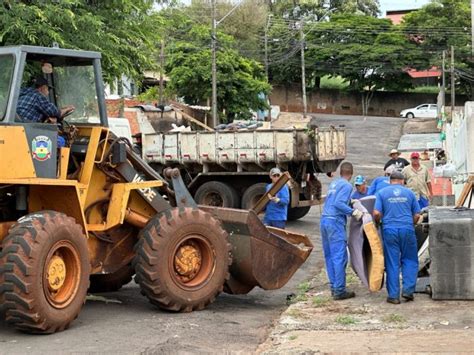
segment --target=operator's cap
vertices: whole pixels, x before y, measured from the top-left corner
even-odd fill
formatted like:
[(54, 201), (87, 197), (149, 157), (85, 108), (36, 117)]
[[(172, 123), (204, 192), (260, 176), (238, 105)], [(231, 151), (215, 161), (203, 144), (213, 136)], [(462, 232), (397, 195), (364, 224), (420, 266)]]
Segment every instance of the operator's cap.
[(367, 182), (366, 181), (365, 177), (361, 175), (357, 175), (359, 176), (356, 176), (354, 181), (354, 185), (362, 185)]
[(393, 154), (400, 154), (400, 152), (396, 149), (392, 149), (388, 155), (391, 156)]
[(418, 158), (418, 159), (420, 158), (420, 154), (417, 152), (412, 152), (410, 156), (411, 159)]
[(404, 175), (400, 172), (396, 170), (395, 171), (391, 173), (390, 178), (390, 180), (404, 180)]
[(282, 173), (280, 169), (276, 167), (275, 167), (271, 169), (269, 175), (272, 176), (278, 174), (280, 174), (281, 176)]
[(42, 75), (38, 76), (34, 79), (33, 83), (36, 88), (38, 88), (45, 85), (49, 87), (51, 89), (53, 88), (49, 83), (47, 79), (45, 79)]

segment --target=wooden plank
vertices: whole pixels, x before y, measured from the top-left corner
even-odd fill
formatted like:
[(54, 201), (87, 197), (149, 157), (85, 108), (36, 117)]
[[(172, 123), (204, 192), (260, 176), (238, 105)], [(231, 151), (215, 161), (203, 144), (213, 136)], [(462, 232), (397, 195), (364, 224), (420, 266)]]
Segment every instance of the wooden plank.
[(174, 105), (170, 105), (173, 109), (180, 113), (183, 117), (185, 119), (188, 121), (192, 122), (205, 129), (209, 131), (213, 131), (215, 130), (186, 113), (176, 106)]
[(288, 172), (284, 172), (276, 182), (270, 189), (270, 190), (259, 199), (256, 204), (252, 209), (256, 214), (258, 214), (263, 211), (265, 207), (270, 201), (269, 197), (268, 199), (268, 194), (275, 196), (278, 191), (289, 181), (291, 177), (289, 173)]
[(467, 199), (472, 193), (473, 186), (474, 182), (474, 176), (470, 175), (468, 178), (468, 180), (464, 185), (463, 189), (459, 198), (457, 202), (456, 203), (455, 207), (462, 207), (465, 203)]

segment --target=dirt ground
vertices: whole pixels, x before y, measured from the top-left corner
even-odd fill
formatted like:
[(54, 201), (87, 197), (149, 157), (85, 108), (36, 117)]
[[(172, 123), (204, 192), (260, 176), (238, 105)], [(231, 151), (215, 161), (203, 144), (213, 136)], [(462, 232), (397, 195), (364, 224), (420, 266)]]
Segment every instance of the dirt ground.
[(371, 294), (360, 282), (352, 271), (348, 270), (347, 282), (349, 288), (356, 292), (357, 297), (343, 301), (333, 301), (329, 292), (324, 268), (309, 282), (300, 284), (297, 293), (294, 297), (295, 302), (283, 313), (266, 342), (259, 347), (258, 351), (265, 354), (291, 353), (336, 352), (467, 352), (474, 352), (474, 310), (473, 303), (468, 301), (434, 301), (426, 294), (416, 294), (415, 302), (403, 302), (399, 306), (386, 303), (386, 289)]

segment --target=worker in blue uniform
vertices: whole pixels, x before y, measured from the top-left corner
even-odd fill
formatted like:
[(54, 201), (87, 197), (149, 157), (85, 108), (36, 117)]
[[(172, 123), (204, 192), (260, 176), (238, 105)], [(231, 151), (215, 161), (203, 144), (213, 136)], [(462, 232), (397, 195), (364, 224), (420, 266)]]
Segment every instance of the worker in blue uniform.
[(391, 165), (385, 169), (384, 172), (384, 176), (380, 176), (374, 179), (368, 191), (368, 195), (373, 196), (371, 195), (376, 195), (377, 192), (386, 187), (390, 185), (390, 176), (392, 172), (396, 170), (396, 169), (395, 165)]
[(351, 291), (346, 290), (346, 276), (345, 271), (348, 259), (347, 250), (346, 221), (348, 216), (353, 216), (360, 220), (364, 214), (360, 211), (352, 208), (350, 205), (352, 190), (352, 186), (349, 182), (353, 174), (353, 165), (347, 161), (340, 165), (340, 178), (334, 180), (329, 186), (323, 209), (320, 225), (323, 249), (326, 265), (326, 269), (330, 285), (332, 295), (335, 300), (341, 300), (355, 297), (355, 293)]
[(359, 175), (355, 177), (354, 182), (355, 190), (354, 188), (353, 192), (351, 196), (351, 199), (360, 199), (369, 196), (368, 191), (367, 183), (365, 177), (361, 175)]
[[(286, 224), (288, 207), (290, 201), (289, 190), (288, 186), (285, 184), (277, 193), (275, 196), (268, 194), (270, 201), (267, 205), (265, 209), (265, 213), (263, 221), (265, 225), (279, 228), (284, 229)], [(280, 177), (282, 173), (279, 168), (275, 167), (270, 170), (270, 177), (273, 182), (266, 186), (267, 193), (273, 185), (277, 182)]]
[(414, 225), (421, 221), (420, 208), (415, 195), (411, 190), (403, 186), (404, 182), (404, 177), (402, 173), (398, 171), (394, 171), (390, 177), (390, 186), (383, 189), (376, 194), (376, 200), (374, 208), (374, 218), (377, 223), (382, 222), (382, 231), (385, 263), (386, 279), (386, 284), (388, 295), (387, 302), (394, 304), (400, 304), (400, 283), (399, 279), (401, 266), (402, 280), (402, 297), (407, 301), (413, 301), (418, 271), (417, 239), (416, 238)]

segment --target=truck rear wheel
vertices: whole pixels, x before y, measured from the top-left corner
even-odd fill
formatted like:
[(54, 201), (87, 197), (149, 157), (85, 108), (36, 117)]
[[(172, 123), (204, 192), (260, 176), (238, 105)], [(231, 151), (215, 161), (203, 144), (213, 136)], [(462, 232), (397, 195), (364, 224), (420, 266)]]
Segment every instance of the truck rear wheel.
[(68, 328), (70, 323), (78, 316), (84, 302), (89, 282), (90, 265), (88, 257), (87, 243), (81, 227), (72, 218), (60, 213), (52, 211), (43, 211), (30, 214), (20, 219), (3, 242), (3, 246), (0, 258), (0, 273), (3, 279), (0, 289), (4, 303), (7, 323), (22, 331), (33, 333), (54, 333)]
[(233, 208), (238, 208), (240, 204), (239, 197), (236, 190), (231, 186), (225, 183), (214, 181), (204, 183), (198, 188), (194, 197), (198, 204), (211, 206)]
[(127, 284), (132, 280), (134, 273), (133, 267), (129, 264), (124, 266), (115, 272), (108, 274), (95, 274), (90, 276), (90, 282), (89, 293), (97, 293), (112, 292), (117, 291), (123, 286)]
[(266, 188), (267, 184), (265, 183), (257, 183), (253, 185), (252, 185), (246, 189), (242, 197), (242, 199), (241, 203), (242, 209), (249, 210), (253, 208), (261, 197), (266, 193)]
[(140, 239), (135, 248), (136, 256), (133, 263), (136, 273), (135, 280), (140, 286), (143, 294), (149, 299), (151, 303), (165, 310), (187, 312), (202, 309), (214, 300), (217, 295), (222, 292), (225, 281), (229, 278), (229, 267), (231, 263), (230, 253), (231, 249), (226, 232), (222, 228), (220, 223), (209, 214), (198, 209), (187, 208), (181, 209), (175, 208), (169, 212), (152, 218), (145, 228), (140, 232)]
[(306, 206), (304, 207), (290, 207), (288, 208), (287, 219), (288, 221), (292, 221), (297, 220), (302, 218), (308, 214), (311, 208), (311, 206)]

